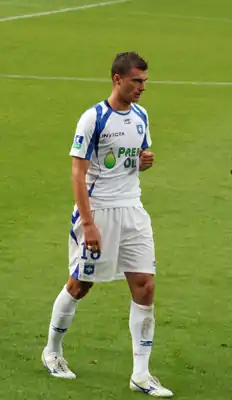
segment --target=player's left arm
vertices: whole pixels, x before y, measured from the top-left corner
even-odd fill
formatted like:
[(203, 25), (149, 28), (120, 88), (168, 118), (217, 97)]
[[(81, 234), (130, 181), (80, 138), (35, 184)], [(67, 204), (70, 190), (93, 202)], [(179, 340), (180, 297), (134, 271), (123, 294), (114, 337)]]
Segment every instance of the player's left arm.
[(151, 146), (152, 143), (149, 128), (149, 123), (147, 114), (146, 113), (147, 120), (147, 124), (146, 131), (144, 137), (143, 142), (141, 146), (141, 150), (139, 156), (139, 171), (144, 171), (152, 167), (154, 159), (154, 153), (146, 150)]

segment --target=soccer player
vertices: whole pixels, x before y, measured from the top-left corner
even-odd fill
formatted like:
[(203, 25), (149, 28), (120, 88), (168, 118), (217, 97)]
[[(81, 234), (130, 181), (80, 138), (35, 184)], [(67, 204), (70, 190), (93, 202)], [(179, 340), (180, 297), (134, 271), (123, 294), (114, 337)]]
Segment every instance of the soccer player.
[(113, 88), (110, 97), (84, 112), (77, 125), (74, 139), (70, 154), (72, 158), (72, 176), (75, 205), (72, 217), (72, 228), (69, 239), (69, 261), (70, 277), (55, 301), (53, 308), (47, 344), (42, 354), (43, 363), (53, 377), (72, 379), (76, 377), (63, 357), (62, 340), (70, 325), (81, 300), (88, 292), (94, 283), (126, 278), (132, 295), (129, 322), (133, 352), (133, 370), (130, 380), (130, 390), (139, 391), (155, 397), (171, 397), (173, 393), (162, 386), (158, 379), (150, 374), (149, 363), (155, 327), (154, 306), (154, 289), (155, 259), (153, 238), (150, 217), (143, 207), (140, 199), (141, 191), (139, 181), (139, 171), (143, 171), (151, 167), (153, 162), (153, 153), (146, 150), (151, 144), (147, 111), (137, 104), (144, 90), (148, 75), (148, 65), (136, 52), (125, 52), (117, 55), (112, 65), (112, 74)]

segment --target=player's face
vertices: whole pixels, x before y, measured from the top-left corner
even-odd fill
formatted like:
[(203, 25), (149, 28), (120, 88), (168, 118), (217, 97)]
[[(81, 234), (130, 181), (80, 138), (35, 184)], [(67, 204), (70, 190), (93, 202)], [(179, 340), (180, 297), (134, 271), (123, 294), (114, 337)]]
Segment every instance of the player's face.
[(141, 95), (145, 89), (145, 85), (148, 78), (148, 71), (143, 71), (136, 68), (133, 68), (127, 76), (121, 77), (118, 74), (118, 80), (117, 85), (118, 89), (118, 93), (122, 101), (126, 103), (136, 102), (139, 101)]

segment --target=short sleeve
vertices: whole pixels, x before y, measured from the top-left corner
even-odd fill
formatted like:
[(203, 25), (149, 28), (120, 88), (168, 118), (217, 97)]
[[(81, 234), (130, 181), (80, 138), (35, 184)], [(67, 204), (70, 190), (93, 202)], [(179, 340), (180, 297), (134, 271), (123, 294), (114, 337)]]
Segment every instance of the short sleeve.
[(84, 113), (78, 121), (74, 137), (74, 140), (69, 154), (72, 156), (90, 160), (91, 158), (94, 147), (95, 134), (96, 122), (96, 108), (91, 108)]

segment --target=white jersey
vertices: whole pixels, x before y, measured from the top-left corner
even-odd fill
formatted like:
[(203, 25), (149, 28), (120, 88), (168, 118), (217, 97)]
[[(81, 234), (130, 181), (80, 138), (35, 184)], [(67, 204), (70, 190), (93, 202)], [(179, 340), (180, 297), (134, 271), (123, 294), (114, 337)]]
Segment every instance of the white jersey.
[(78, 122), (73, 143), (70, 154), (72, 156), (90, 160), (90, 164), (87, 172), (86, 179), (90, 201), (91, 210), (97, 209), (134, 206), (141, 205), (140, 197), (141, 193), (139, 178), (139, 154), (141, 149), (145, 151), (151, 144), (147, 112), (143, 107), (133, 104), (128, 112), (121, 112), (113, 110), (107, 101), (102, 101), (84, 113)]

